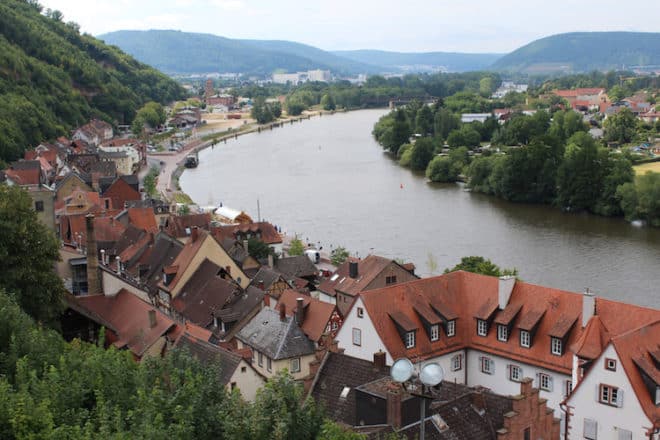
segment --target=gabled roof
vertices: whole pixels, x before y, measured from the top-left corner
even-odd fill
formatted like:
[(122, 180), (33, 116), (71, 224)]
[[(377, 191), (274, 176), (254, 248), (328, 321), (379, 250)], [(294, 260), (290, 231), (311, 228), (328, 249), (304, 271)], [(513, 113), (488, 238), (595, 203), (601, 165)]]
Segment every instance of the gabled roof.
[[(119, 348), (127, 347), (132, 353), (139, 357), (161, 337), (165, 335), (175, 327), (175, 322), (152, 306), (126, 290), (122, 289), (115, 296), (95, 295), (68, 298), (79, 306), (77, 310), (91, 312), (90, 318), (95, 315), (103, 320), (100, 324), (109, 323), (117, 334), (118, 340), (113, 344)], [(156, 315), (156, 321), (154, 326), (150, 327), (149, 312), (154, 311)]]
[(251, 286), (259, 287), (260, 283), (263, 283), (263, 290), (268, 291), (273, 284), (279, 280), (282, 280), (286, 282), (283, 277), (280, 273), (273, 270), (266, 266), (262, 266), (255, 275), (252, 279)]
[(295, 316), (297, 311), (297, 299), (302, 297), (304, 310), (304, 319), (300, 327), (310, 340), (318, 342), (325, 331), (334, 311), (336, 310), (336, 306), (332, 304), (324, 302), (306, 295), (301, 294), (295, 291), (287, 289), (281, 295), (278, 302), (278, 307), (283, 304), (285, 307), (287, 316)]
[(251, 223), (233, 225), (221, 226), (213, 229), (213, 232), (219, 239), (226, 238), (240, 239), (249, 234), (267, 244), (275, 244), (282, 243), (282, 238), (273, 225), (268, 222), (257, 222)]
[(200, 229), (208, 230), (211, 219), (211, 214), (207, 213), (200, 214), (193, 214), (180, 216), (170, 215), (167, 220), (165, 230), (171, 235), (177, 238), (187, 237), (191, 235), (191, 231), (193, 227), (197, 227)]
[(153, 209), (151, 208), (128, 208), (127, 211), (129, 223), (134, 226), (145, 231), (154, 233), (158, 232), (158, 227)]
[(590, 318), (580, 337), (576, 341), (570, 348), (571, 351), (581, 358), (590, 360), (594, 360), (598, 358), (608, 344), (610, 339), (610, 335), (599, 316), (596, 315)]
[(118, 178), (103, 192), (103, 196), (110, 198), (115, 209), (123, 209), (127, 201), (136, 200), (140, 200), (141, 198), (139, 191), (134, 188), (122, 178)]
[(204, 241), (208, 238), (213, 239), (204, 231), (200, 231), (198, 236), (195, 240), (191, 240), (185, 244), (171, 266), (176, 266), (178, 269), (175, 276), (168, 285), (161, 283), (163, 288), (172, 289), (176, 287), (184, 272), (185, 272), (193, 258), (201, 248)]
[(207, 366), (218, 365), (219, 369), (220, 380), (222, 384), (227, 385), (230, 381), (232, 376), (241, 362), (242, 358), (236, 354), (218, 346), (199, 339), (186, 332), (177, 340), (175, 347), (177, 349), (184, 350)]
[(293, 317), (287, 317), (283, 320), (280, 319), (280, 312), (267, 307), (261, 310), (250, 322), (243, 327), (236, 337), (245, 344), (275, 360), (285, 359), (312, 354), (315, 352), (314, 342), (309, 339), (300, 328)]
[(179, 241), (163, 232), (159, 232), (154, 238), (154, 242), (145, 253), (146, 257), (143, 263), (148, 269), (144, 279), (149, 291), (153, 293), (157, 290), (157, 286), (162, 279), (162, 274), (163, 268), (172, 265), (176, 258), (182, 250), (183, 246)]
[(300, 256), (286, 257), (277, 259), (274, 263), (274, 268), (285, 276), (285, 278), (290, 279), (297, 277), (301, 278), (317, 276), (318, 270), (307, 256), (303, 255), (298, 255)]

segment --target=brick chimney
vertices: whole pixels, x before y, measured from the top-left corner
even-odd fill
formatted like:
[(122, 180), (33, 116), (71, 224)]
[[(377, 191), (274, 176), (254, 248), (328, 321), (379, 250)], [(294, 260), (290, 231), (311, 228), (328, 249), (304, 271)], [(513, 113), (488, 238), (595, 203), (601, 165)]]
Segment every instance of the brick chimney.
[(349, 274), (350, 278), (354, 278), (354, 279), (358, 277), (358, 263), (356, 260), (355, 262), (351, 261), (350, 263), (349, 261)]
[(387, 423), (397, 430), (402, 426), (402, 417), (401, 402), (402, 398), (401, 393), (401, 385), (392, 382), (387, 386), (386, 397), (386, 405)]
[(191, 242), (196, 242), (198, 238), (199, 234), (198, 228), (197, 226), (193, 226), (191, 230)]
[(301, 296), (296, 299), (296, 320), (298, 325), (301, 327), (303, 323), (305, 318), (305, 313), (304, 300)]
[(379, 371), (383, 371), (385, 369), (386, 365), (386, 353), (381, 350), (378, 351), (373, 354), (373, 364), (375, 369)]
[(287, 321), (286, 320), (286, 305), (283, 303), (281, 303), (279, 308), (280, 314), (280, 320), (283, 322)]
[(149, 327), (153, 329), (157, 324), (157, 318), (156, 311), (153, 309), (152, 309), (148, 311)]
[(94, 215), (89, 213), (86, 217), (87, 252), (86, 258), (87, 262), (87, 274), (88, 294), (91, 295), (98, 294), (102, 292), (99, 276), (99, 267), (97, 251), (97, 246), (95, 238), (94, 225)]

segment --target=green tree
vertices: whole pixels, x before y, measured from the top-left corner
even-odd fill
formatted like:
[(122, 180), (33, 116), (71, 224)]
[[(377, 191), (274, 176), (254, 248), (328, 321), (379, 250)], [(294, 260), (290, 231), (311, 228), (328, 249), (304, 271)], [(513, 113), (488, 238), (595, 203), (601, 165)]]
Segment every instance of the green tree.
[(605, 140), (612, 142), (617, 142), (622, 144), (631, 142), (635, 134), (637, 123), (636, 117), (634, 115), (628, 108), (624, 108), (616, 114), (608, 117), (603, 124), (605, 133)]
[(634, 190), (631, 187), (632, 183), (623, 184), (617, 194), (621, 200), (621, 204), (623, 208), (627, 218), (637, 218), (645, 221), (652, 226), (660, 227), (660, 173), (647, 172), (646, 174), (638, 177)]
[(337, 266), (341, 264), (346, 261), (349, 256), (349, 252), (343, 247), (342, 246), (338, 246), (332, 250), (330, 257), (331, 257), (331, 263), (335, 266)]
[(35, 319), (53, 325), (58, 318), (63, 306), (62, 297), (64, 290), (63, 283), (54, 270), (54, 265), (59, 259), (59, 244), (53, 232), (37, 220), (32, 200), (26, 191), (16, 186), (0, 185), (0, 228), (3, 232), (0, 241), (0, 259), (3, 265), (0, 287), (14, 296), (22, 308)]
[(557, 200), (560, 206), (573, 210), (593, 209), (594, 206), (600, 195), (600, 187), (603, 177), (602, 154), (599, 154), (598, 147), (592, 137), (586, 133), (576, 133), (569, 139), (563, 162), (557, 171)]
[(296, 236), (291, 241), (289, 245), (288, 255), (293, 256), (303, 255), (304, 251), (304, 245), (302, 241)]
[(277, 256), (275, 251), (269, 246), (261, 240), (255, 237), (248, 238), (248, 251), (249, 255), (258, 260), (266, 259), (269, 255)]
[(434, 126), (433, 121), (434, 118), (433, 113), (429, 105), (422, 105), (417, 112), (415, 118), (415, 132), (424, 135), (432, 134)]
[(445, 269), (445, 273), (447, 273), (459, 270), (493, 276), (503, 276), (510, 275), (517, 276), (518, 272), (516, 268), (510, 269), (502, 269), (488, 259), (481, 256), (470, 256), (461, 258), (461, 262), (452, 268)]
[(388, 145), (384, 145), (388, 150), (394, 154), (397, 153), (400, 146), (409, 141), (411, 134), (410, 127), (406, 117), (405, 111), (401, 109), (395, 111), (394, 121), (392, 125), (390, 142)]
[(320, 103), (323, 109), (327, 111), (331, 111), (336, 109), (336, 105), (332, 95), (329, 94), (325, 94), (321, 99)]
[(432, 140), (427, 137), (418, 139), (413, 146), (410, 161), (410, 165), (413, 170), (420, 171), (426, 170), (427, 167), (434, 155), (434, 148)]

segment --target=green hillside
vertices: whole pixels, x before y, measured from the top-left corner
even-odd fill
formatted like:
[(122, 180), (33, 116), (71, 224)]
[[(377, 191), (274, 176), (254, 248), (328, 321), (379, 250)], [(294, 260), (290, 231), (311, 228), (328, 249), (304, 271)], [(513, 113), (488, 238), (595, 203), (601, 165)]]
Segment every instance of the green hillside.
[(20, 157), (25, 149), (35, 146), (41, 141), (68, 134), (68, 130), (94, 117), (121, 124), (130, 122), (143, 102), (153, 100), (165, 102), (184, 96), (184, 91), (178, 84), (152, 68), (138, 62), (116, 48), (107, 46), (89, 35), (80, 35), (76, 23), (62, 23), (60, 14), (52, 13), (50, 17), (41, 14), (41, 6), (33, 0), (3, 0), (0, 4), (0, 160), (8, 161)]
[(516, 71), (530, 73), (546, 73), (581, 72), (595, 70), (616, 70), (627, 69), (633, 66), (660, 66), (660, 33), (606, 32), (582, 32), (561, 34), (540, 39), (526, 45), (503, 57), (494, 64), (491, 68), (504, 71)]
[(147, 31), (118, 31), (98, 36), (103, 40), (118, 47), (142, 61), (170, 74), (181, 74), (218, 72), (222, 73), (231, 72), (260, 75), (269, 75), (278, 69), (290, 72), (318, 69), (330, 70), (336, 73), (352, 73), (373, 72), (377, 70), (372, 66), (365, 66), (350, 60), (342, 59), (330, 53), (303, 44), (281, 41), (239, 40), (208, 34), (192, 33), (169, 30), (151, 30)]
[(431, 52), (409, 53), (394, 52), (375, 50), (352, 50), (348, 51), (333, 51), (334, 54), (363, 63), (383, 66), (389, 71), (394, 72), (402, 70), (407, 71), (422, 71), (445, 70), (451, 72), (478, 71), (486, 69), (502, 56), (501, 54), (458, 53), (444, 52)]

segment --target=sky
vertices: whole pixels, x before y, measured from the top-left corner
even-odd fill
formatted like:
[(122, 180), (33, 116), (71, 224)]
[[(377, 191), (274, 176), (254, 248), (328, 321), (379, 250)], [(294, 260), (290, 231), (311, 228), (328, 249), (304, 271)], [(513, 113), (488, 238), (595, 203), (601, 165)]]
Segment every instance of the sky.
[(625, 31), (660, 32), (660, 0), (639, 0), (629, 7), (620, 0), (601, 0), (594, 2), (575, 0), (334, 0), (119, 0), (39, 0), (45, 8), (56, 9), (64, 13), (64, 20), (78, 23), (82, 31), (96, 36), (111, 31), (126, 30), (170, 29), (213, 34), (229, 38), (289, 40), (307, 44), (326, 50), (376, 49), (406, 52), (438, 51), (506, 53), (539, 38), (559, 33), (579, 31)]

